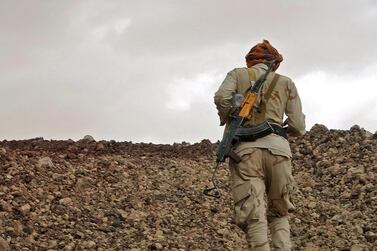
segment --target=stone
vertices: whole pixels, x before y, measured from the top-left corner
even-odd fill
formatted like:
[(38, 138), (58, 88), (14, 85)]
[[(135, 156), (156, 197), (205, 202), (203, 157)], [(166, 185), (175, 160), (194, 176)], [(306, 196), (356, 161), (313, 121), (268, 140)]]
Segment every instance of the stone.
[(341, 198), (346, 199), (352, 198), (351, 197), (352, 194), (351, 191), (347, 190), (345, 191), (341, 194)]
[(14, 231), (17, 236), (21, 235), (23, 231), (23, 226), (21, 222), (17, 220), (14, 222)]
[[(211, 184), (216, 145), (208, 141), (199, 143), (175, 145), (101, 141), (94, 143), (46, 140), (23, 141), (0, 141), (0, 149), (4, 148), (7, 152), (5, 156), (0, 156), (0, 236), (15, 250), (27, 250), (35, 247), (45, 250), (143, 250), (247, 250), (244, 233), (235, 224), (228, 168), (223, 163), (215, 176), (223, 193), (221, 198), (215, 200), (202, 195), (202, 189)], [(333, 130), (317, 126), (303, 136), (289, 139), (295, 157), (292, 161), (292, 171), (297, 189), (288, 185), (283, 189), (288, 191), (296, 210), (291, 216), (292, 237), (296, 250), (374, 250), (377, 242), (375, 225), (377, 172), (377, 140), (367, 139), (361, 130)], [(45, 168), (38, 168), (38, 160), (48, 156), (55, 166), (47, 164)]]
[(163, 249), (163, 248), (162, 244), (161, 244), (157, 242), (156, 244), (155, 242), (155, 246), (157, 250), (159, 250)]
[(106, 149), (105, 148), (104, 144), (100, 143), (99, 142), (96, 146), (96, 150), (99, 151)]
[(10, 251), (10, 247), (7, 241), (5, 240), (0, 236), (0, 251)]
[(67, 197), (65, 198), (63, 198), (59, 200), (59, 203), (65, 206), (68, 206), (73, 204), (73, 202), (71, 198)]
[(90, 182), (89, 178), (85, 177), (81, 177), (76, 180), (76, 184), (75, 185), (76, 189), (80, 190), (84, 190), (88, 188), (90, 186)]
[(361, 131), (361, 129), (359, 125), (356, 124), (354, 125), (351, 127), (350, 128), (351, 133), (352, 132), (356, 132)]
[(38, 162), (38, 167), (41, 168), (50, 168), (54, 167), (54, 165), (51, 159), (52, 158), (46, 157), (42, 157), (44, 158), (40, 158)]
[(161, 244), (158, 242), (154, 243), (153, 243), (150, 245), (148, 250), (162, 250), (163, 248), (162, 244)]
[(96, 246), (96, 242), (92, 241), (85, 241), (83, 244), (84, 247), (86, 248), (90, 248), (90, 249), (95, 247)]
[(13, 208), (11, 204), (6, 201), (2, 200), (0, 202), (0, 210), (2, 210), (6, 212), (12, 212), (12, 210)]
[(297, 224), (300, 224), (302, 221), (298, 218), (294, 218), (294, 222)]
[(314, 209), (317, 205), (317, 203), (315, 202), (310, 202), (308, 205), (308, 206), (310, 209)]
[(83, 141), (90, 143), (91, 142), (95, 142), (95, 139), (90, 135), (86, 135), (80, 140)]
[(313, 214), (309, 214), (315, 219), (316, 219), (320, 217), (320, 215), (316, 213), (311, 213)]
[(58, 242), (55, 240), (49, 240), (47, 244), (48, 244), (48, 248), (51, 249), (53, 249), (57, 247), (58, 246)]
[(351, 251), (363, 251), (362, 247), (361, 247), (358, 245), (353, 245), (350, 250)]
[(306, 251), (316, 251), (320, 250), (320, 248), (314, 244), (312, 243), (308, 243), (303, 250)]
[(0, 156), (4, 156), (8, 153), (7, 152), (5, 148), (0, 148)]
[(217, 233), (223, 236), (229, 235), (229, 230), (223, 228), (218, 230), (217, 229)]
[(356, 235), (360, 235), (363, 234), (363, 228), (359, 225), (355, 225), (353, 229), (353, 230)]
[(65, 248), (62, 250), (66, 251), (70, 251), (74, 250), (75, 246), (75, 243), (71, 242), (73, 243), (70, 243), (63, 247)]
[(20, 213), (25, 216), (26, 214), (27, 216), (30, 212), (31, 208), (30, 204), (26, 204), (22, 206), (19, 208)]
[(155, 234), (156, 239), (159, 240), (164, 240), (165, 238), (164, 233), (163, 235), (163, 231), (159, 230), (157, 230)]
[(338, 250), (345, 246), (345, 240), (341, 239), (336, 239), (334, 243), (334, 246), (337, 247)]
[(328, 132), (328, 128), (324, 125), (320, 124), (315, 124), (310, 130), (311, 133), (319, 134)]
[(368, 231), (368, 233), (367, 231), (365, 235), (367, 239), (368, 240), (373, 241), (377, 240), (377, 233), (371, 232), (373, 231)]

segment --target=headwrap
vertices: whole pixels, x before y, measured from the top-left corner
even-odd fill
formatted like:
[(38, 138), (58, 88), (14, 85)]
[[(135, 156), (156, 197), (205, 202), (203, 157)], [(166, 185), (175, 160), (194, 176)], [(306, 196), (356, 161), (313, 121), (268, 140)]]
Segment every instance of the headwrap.
[(248, 67), (250, 67), (256, 64), (261, 63), (270, 63), (274, 62), (274, 66), (272, 70), (275, 71), (279, 66), (280, 62), (284, 61), (283, 60), (283, 56), (270, 44), (268, 40), (263, 40), (263, 42), (256, 45), (252, 48), (251, 49), (245, 57)]

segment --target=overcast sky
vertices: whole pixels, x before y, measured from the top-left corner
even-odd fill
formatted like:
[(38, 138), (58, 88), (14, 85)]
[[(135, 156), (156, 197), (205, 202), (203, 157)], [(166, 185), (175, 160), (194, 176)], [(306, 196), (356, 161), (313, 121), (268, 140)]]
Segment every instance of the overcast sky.
[(285, 56), (278, 72), (293, 79), (299, 91), (307, 119), (307, 130), (316, 123), (325, 124), (328, 128), (348, 129), (355, 123), (372, 132), (377, 131), (377, 1), (373, 0), (273, 0), (264, 1), (244, 0), (240, 1), (206, 0), (137, 1), (125, 0), (113, 1), (47, 0), (0, 0), (0, 139), (24, 139), (38, 137), (49, 139), (79, 139), (88, 133), (96, 139), (158, 143), (195, 142), (205, 139), (218, 140), (222, 135), (213, 101), (213, 95), (229, 70), (244, 66), (244, 56), (251, 47), (266, 38)]

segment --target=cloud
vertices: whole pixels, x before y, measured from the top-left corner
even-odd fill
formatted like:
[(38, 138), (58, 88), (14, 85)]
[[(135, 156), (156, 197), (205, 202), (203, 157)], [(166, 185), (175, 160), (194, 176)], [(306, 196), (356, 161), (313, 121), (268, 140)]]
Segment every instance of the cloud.
[(349, 129), (353, 124), (358, 124), (370, 130), (376, 130), (375, 123), (376, 108), (377, 102), (376, 97), (377, 89), (376, 85), (377, 81), (377, 74), (371, 72), (377, 70), (377, 64), (362, 71), (357, 75), (352, 75), (347, 74), (341, 75), (337, 75), (320, 71), (309, 73), (303, 76), (296, 81), (301, 97), (305, 113), (307, 114), (307, 123), (309, 128), (315, 123), (321, 123), (331, 128)]
[[(377, 117), (376, 111), (372, 109), (375, 77), (375, 68), (377, 52), (374, 47), (377, 36), (374, 25), (377, 21), (377, 5), (374, 1), (362, 0), (357, 2), (349, 0), (324, 1), (253, 1), (241, 0), (229, 5), (229, 1), (205, 1), (193, 0), (181, 2), (171, 0), (159, 1), (32, 1), (0, 1), (0, 66), (2, 70), (0, 77), (0, 117), (5, 119), (0, 125), (4, 139), (25, 138), (41, 136), (48, 138), (79, 138), (86, 134), (91, 134), (97, 138), (122, 140), (168, 142), (181, 141), (195, 141), (205, 138), (216, 140), (222, 135), (213, 101), (213, 94), (229, 70), (244, 66), (244, 55), (252, 46), (266, 37), (285, 56), (279, 71), (295, 80), (302, 94), (304, 106), (310, 124), (317, 122), (328, 123), (330, 127), (344, 127), (352, 123), (366, 124), (376, 131), (372, 117)], [(366, 91), (353, 93), (342, 87), (350, 85), (345, 83), (357, 83)], [(314, 94), (334, 100), (336, 105), (329, 108), (325, 99), (319, 103)], [(312, 86), (321, 86), (325, 88), (325, 95)], [(334, 92), (340, 90), (341, 95), (328, 95), (327, 91)], [(358, 97), (358, 103), (349, 97)], [(367, 108), (369, 113), (360, 113)]]
[(112, 33), (117, 36), (123, 34), (130, 25), (131, 23), (131, 19), (129, 18), (119, 18), (114, 20), (113, 21), (112, 19), (110, 23), (106, 23), (94, 28), (92, 32), (94, 39), (98, 40), (102, 40), (108, 36), (112, 36)]
[(211, 73), (203, 73), (193, 77), (193, 79), (184, 79), (186, 78), (174, 79), (166, 88), (168, 95), (168, 99), (166, 102), (166, 107), (169, 109), (179, 111), (190, 111), (192, 103), (198, 103), (204, 105), (210, 105), (212, 102), (212, 100), (208, 98), (213, 94), (213, 90), (218, 84), (222, 79), (222, 75)]

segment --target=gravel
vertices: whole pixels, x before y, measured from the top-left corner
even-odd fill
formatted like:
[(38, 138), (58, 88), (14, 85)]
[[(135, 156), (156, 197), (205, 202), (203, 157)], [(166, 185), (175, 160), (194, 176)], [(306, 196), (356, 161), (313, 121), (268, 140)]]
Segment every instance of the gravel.
[[(27, 141), (0, 141), (0, 250), (221, 250), (245, 250), (246, 245), (242, 231), (234, 224), (231, 198), (229, 193), (228, 172), (225, 164), (221, 166), (218, 176), (223, 194), (219, 200), (203, 196), (202, 189), (209, 185), (214, 162), (216, 145), (207, 140), (194, 144), (184, 142), (170, 145), (107, 141), (82, 140), (75, 142), (71, 140), (61, 141), (36, 138)], [(292, 236), (296, 250), (377, 250), (377, 224), (376, 220), (377, 206), (377, 136), (355, 125), (349, 130), (330, 130), (322, 125), (315, 125), (305, 136), (290, 139), (293, 155), (294, 175), (298, 186), (293, 198), (297, 209), (291, 216)]]

